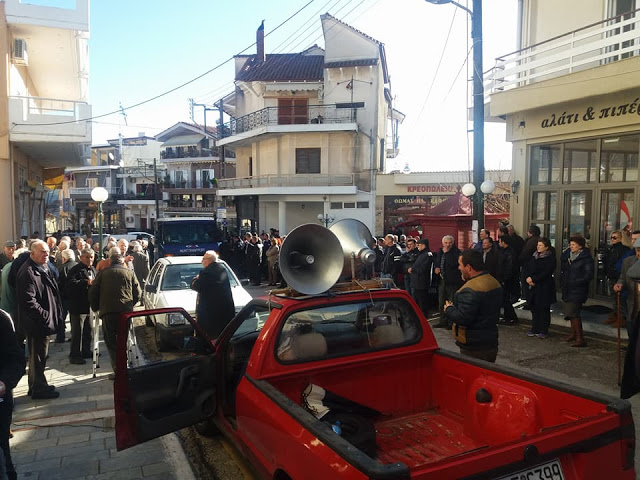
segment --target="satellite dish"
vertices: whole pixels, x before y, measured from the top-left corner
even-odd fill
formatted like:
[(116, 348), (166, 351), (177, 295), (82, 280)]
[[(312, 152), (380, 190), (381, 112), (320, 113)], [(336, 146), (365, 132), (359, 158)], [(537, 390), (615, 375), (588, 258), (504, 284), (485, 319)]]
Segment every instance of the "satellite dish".
[(114, 156), (112, 152), (109, 152), (108, 155), (109, 160), (113, 161), (115, 157)]

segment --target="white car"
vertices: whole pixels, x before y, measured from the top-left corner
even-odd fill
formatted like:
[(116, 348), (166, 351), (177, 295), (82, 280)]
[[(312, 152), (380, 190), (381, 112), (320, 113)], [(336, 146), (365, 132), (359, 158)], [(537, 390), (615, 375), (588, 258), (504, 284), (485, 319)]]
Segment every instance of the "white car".
[[(196, 306), (197, 292), (190, 288), (193, 279), (203, 268), (201, 262), (203, 256), (175, 256), (157, 259), (149, 274), (143, 294), (144, 309), (156, 309), (170, 307), (183, 307), (192, 317), (196, 318)], [(162, 351), (168, 349), (177, 341), (181, 341), (190, 334), (185, 329), (192, 330), (182, 315), (170, 314), (147, 317), (147, 326), (155, 326), (155, 333), (158, 350)], [(236, 313), (252, 299), (227, 263), (219, 259), (218, 262), (226, 268), (230, 282)]]

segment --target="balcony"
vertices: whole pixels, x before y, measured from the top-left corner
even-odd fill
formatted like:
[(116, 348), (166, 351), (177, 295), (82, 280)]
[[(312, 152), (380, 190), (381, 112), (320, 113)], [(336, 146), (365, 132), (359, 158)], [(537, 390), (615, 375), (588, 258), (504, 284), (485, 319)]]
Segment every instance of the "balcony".
[[(72, 30), (89, 31), (89, 0), (75, 0), (75, 8), (66, 8), (63, 6), (54, 6), (38, 5), (21, 0), (4, 0), (5, 6), (5, 11), (8, 24), (21, 24), (52, 28), (60, 28)], [(62, 5), (66, 2), (58, 2)]]
[(307, 175), (299, 174), (294, 175), (270, 175), (224, 179), (218, 179), (218, 187), (220, 190), (225, 189), (268, 188), (287, 187), (315, 187), (338, 186), (356, 186), (357, 174), (341, 174), (329, 175), (311, 174)]
[(90, 154), (87, 147), (91, 142), (91, 123), (83, 119), (90, 118), (92, 110), (90, 105), (85, 102), (80, 102), (57, 99), (37, 97), (10, 96), (9, 104), (10, 141), (17, 144), (21, 149), (35, 158), (46, 167), (81, 166)]
[[(92, 191), (94, 187), (73, 187), (69, 188), (69, 195), (86, 196), (90, 196)], [(104, 187), (110, 195), (119, 195), (121, 192), (121, 188), (115, 187)]]
[(216, 184), (215, 181), (213, 182), (205, 180), (201, 180), (199, 181), (191, 181), (173, 182), (163, 183), (162, 186), (166, 189), (208, 189), (210, 190), (214, 189), (211, 193), (215, 193)]
[(223, 132), (223, 138), (217, 141), (218, 146), (234, 143), (252, 137), (265, 134), (274, 133), (316, 132), (327, 131), (348, 131), (357, 130), (357, 108), (344, 108), (333, 105), (310, 105), (302, 107), (295, 107), (296, 111), (292, 113), (291, 108), (267, 107), (238, 118), (231, 118), (230, 122), (224, 125)]
[[(497, 58), (494, 67), (484, 75), (486, 96), (503, 93), (545, 81), (552, 87), (560, 83), (552, 80), (563, 76), (585, 72), (575, 80), (604, 78), (614, 72), (604, 71), (596, 73), (592, 70), (597, 67), (605, 67), (614, 68), (619, 81), (615, 82), (599, 82), (603, 85), (593, 83), (587, 86), (588, 90), (582, 88), (576, 89), (574, 84), (562, 93), (570, 95), (563, 100), (567, 101), (593, 95), (624, 89), (629, 82), (621, 75), (631, 75), (639, 69), (636, 62), (618, 65), (621, 60), (637, 57), (640, 53), (640, 9), (625, 14), (603, 20)], [(513, 102), (513, 96), (505, 96), (501, 104), (508, 101)], [(534, 108), (540, 105), (524, 105), (529, 108)], [(543, 97), (548, 95), (549, 91), (545, 91)]]

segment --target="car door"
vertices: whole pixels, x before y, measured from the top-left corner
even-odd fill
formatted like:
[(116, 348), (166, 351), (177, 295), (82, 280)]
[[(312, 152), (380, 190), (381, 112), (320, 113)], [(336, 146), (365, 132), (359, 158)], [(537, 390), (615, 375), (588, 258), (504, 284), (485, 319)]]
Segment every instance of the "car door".
[[(166, 270), (166, 266), (162, 263), (159, 263), (156, 265), (157, 269), (154, 276), (149, 275), (149, 283), (145, 287), (145, 308), (151, 309), (156, 308), (157, 304), (157, 300), (160, 293), (158, 290), (160, 287), (163, 274)], [(146, 288), (149, 284), (152, 288)]]
[[(116, 446), (119, 451), (202, 421), (211, 415), (216, 409), (216, 355), (210, 340), (200, 331), (192, 318), (181, 308), (167, 308), (148, 311), (125, 312), (119, 319), (117, 340), (116, 375), (114, 386), (114, 400), (116, 416)], [(178, 348), (168, 353), (161, 353), (155, 349), (154, 335), (145, 335), (144, 317), (151, 315), (170, 314), (182, 314), (193, 325), (197, 336), (186, 335)]]

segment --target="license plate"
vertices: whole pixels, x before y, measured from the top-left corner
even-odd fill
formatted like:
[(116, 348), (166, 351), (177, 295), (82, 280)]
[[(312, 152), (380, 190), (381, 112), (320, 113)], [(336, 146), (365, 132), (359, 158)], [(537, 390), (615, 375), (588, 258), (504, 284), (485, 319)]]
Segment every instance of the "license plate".
[(563, 474), (560, 462), (557, 459), (549, 462), (514, 473), (501, 477), (495, 480), (565, 480), (564, 474)]

